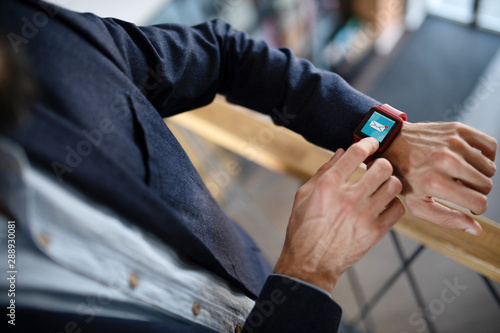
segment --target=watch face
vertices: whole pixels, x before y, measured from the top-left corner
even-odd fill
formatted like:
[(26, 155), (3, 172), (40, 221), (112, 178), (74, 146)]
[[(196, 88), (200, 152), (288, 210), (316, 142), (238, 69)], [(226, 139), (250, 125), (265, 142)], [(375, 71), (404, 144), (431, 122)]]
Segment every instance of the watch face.
[(356, 134), (360, 137), (372, 137), (378, 140), (381, 144), (380, 146), (382, 147), (391, 132), (396, 128), (399, 121), (391, 116), (383, 113), (373, 108), (364, 119), (368, 119), (361, 124)]
[(371, 137), (376, 138), (379, 142), (383, 142), (383, 141), (392, 128), (396, 123), (396, 122), (376, 111), (371, 115), (371, 116), (363, 127), (361, 132)]

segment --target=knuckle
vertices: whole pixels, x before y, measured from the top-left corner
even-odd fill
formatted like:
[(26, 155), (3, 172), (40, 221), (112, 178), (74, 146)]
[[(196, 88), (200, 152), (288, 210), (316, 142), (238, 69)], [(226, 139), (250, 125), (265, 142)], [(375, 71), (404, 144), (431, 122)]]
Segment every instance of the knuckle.
[(432, 174), (428, 174), (430, 175), (425, 176), (423, 180), (423, 184), (424, 190), (430, 194), (441, 193), (445, 192), (447, 190), (447, 186), (445, 181), (442, 177), (436, 176)]
[(294, 198), (294, 202), (295, 204), (299, 204), (304, 201), (307, 198), (308, 194), (309, 193), (304, 190), (299, 189), (296, 193)]
[(336, 187), (339, 183), (340, 185), (342, 178), (343, 180), (343, 175), (341, 171), (340, 171), (336, 168), (332, 168), (334, 169), (331, 169), (327, 172), (319, 176), (315, 185), (315, 187), (319, 187), (317, 186), (324, 187), (322, 186), (329, 187)]
[(487, 144), (490, 148), (492, 151), (496, 151), (498, 147), (498, 141), (494, 138), (488, 135)]
[(358, 182), (353, 185), (353, 191), (359, 196), (363, 195), (362, 194), (367, 192), (370, 188), (369, 184), (366, 180), (362, 178)]
[(364, 210), (363, 212), (358, 215), (358, 223), (355, 225), (358, 227), (362, 227), (360, 228), (366, 227), (366, 225), (371, 223), (374, 219), (373, 215), (368, 211), (370, 210)]
[(369, 240), (370, 245), (375, 243), (385, 235), (394, 221), (393, 222), (392, 218), (387, 218), (384, 222), (384, 223), (377, 224), (372, 227), (372, 236)]
[(491, 143), (493, 148), (495, 149), (493, 150), (496, 150), (498, 146), (498, 142), (497, 139), (496, 139), (492, 137), (491, 138), (492, 143)]
[(337, 169), (339, 168), (331, 169), (329, 173), (324, 175), (322, 178), (327, 179), (328, 179), (333, 182), (339, 182), (343, 177), (344, 176), (340, 170)]
[(402, 191), (403, 187), (402, 183), (397, 177), (393, 176), (392, 175), (389, 181), (389, 184), (391, 192), (392, 193), (399, 193)]
[(392, 165), (387, 159), (383, 158), (379, 158), (374, 162), (380, 170), (381, 173), (382, 171), (384, 175), (391, 175), (393, 172), (393, 167)]
[(373, 233), (372, 237), (370, 237), (368, 238), (369, 244), (375, 244), (377, 243), (379, 239), (383, 238), (383, 237), (388, 230), (388, 228), (384, 225), (378, 225), (374, 227), (372, 233)]
[(443, 160), (446, 159), (448, 154), (449, 154), (449, 150), (447, 149), (438, 149), (438, 150), (432, 153), (432, 159), (434, 162), (438, 162)]
[(455, 169), (459, 167), (461, 163), (459, 158), (453, 153), (449, 150), (442, 150), (438, 152), (437, 152), (434, 157), (435, 162), (440, 168), (441, 169), (447, 171)]
[(323, 172), (324, 171), (328, 169), (330, 165), (330, 161), (328, 161), (322, 165), (317, 171), (317, 173)]
[(489, 177), (487, 180), (487, 184), (485, 186), (486, 194), (490, 193), (493, 188), (493, 182)]
[(491, 178), (496, 174), (497, 168), (494, 162), (493, 162), (487, 158), (480, 157), (486, 161), (482, 164), (484, 165), (484, 170), (481, 171), (483, 175), (487, 177), (487, 178)]
[(404, 205), (401, 202), (398, 206), (398, 210), (397, 215), (398, 216), (397, 220), (398, 220), (406, 214), (406, 210)]
[(356, 205), (359, 199), (357, 194), (355, 192), (351, 191), (348, 191), (343, 197), (342, 202), (342, 206), (347, 209), (353, 209)]
[(460, 136), (456, 135), (453, 135), (446, 139), (446, 141), (447, 143), (450, 148), (454, 150), (464, 150), (466, 147), (466, 143)]
[(485, 195), (478, 195), (473, 201), (475, 207), (474, 208), (474, 213), (478, 214), (482, 214), (486, 211), (488, 207), (488, 203), (487, 198)]
[(384, 222), (385, 223), (376, 224), (374, 227), (376, 235), (375, 235), (377, 239), (380, 238), (384, 237), (383, 236), (388, 230), (393, 223), (394, 222), (394, 218), (390, 217), (387, 217)]
[(366, 154), (367, 154), (366, 149), (360, 144), (358, 143), (353, 145), (349, 148), (354, 155), (358, 156), (362, 156)]
[(450, 122), (450, 127), (458, 133), (460, 134), (464, 134), (469, 131), (468, 130), (467, 126), (466, 126), (462, 123), (454, 121), (456, 122)]
[(319, 195), (323, 197), (324, 196), (329, 196), (332, 191), (332, 190), (336, 188), (328, 178), (323, 178), (319, 180), (315, 186), (315, 192)]
[(303, 185), (297, 190), (297, 191), (295, 195), (295, 200), (298, 201), (299, 201), (306, 197), (308, 192), (308, 188), (307, 183)]

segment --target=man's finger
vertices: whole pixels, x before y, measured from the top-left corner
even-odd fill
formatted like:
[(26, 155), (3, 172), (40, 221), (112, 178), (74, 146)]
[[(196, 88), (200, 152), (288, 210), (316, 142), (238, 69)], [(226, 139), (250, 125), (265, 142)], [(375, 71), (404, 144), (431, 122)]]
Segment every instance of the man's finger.
[(334, 156), (319, 168), (316, 174), (322, 175), (320, 174), (324, 173), (327, 170), (331, 168), (332, 166), (336, 164), (336, 163), (345, 152), (341, 147), (340, 149), (339, 149), (335, 152)]
[(334, 166), (337, 162), (343, 155), (346, 152), (341, 148), (335, 152), (334, 156), (319, 168), (318, 170), (308, 182), (309, 183), (314, 184), (321, 175), (322, 175), (328, 170)]
[(451, 209), (440, 204), (427, 197), (422, 197), (420, 198), (405, 198), (405, 202), (408, 208), (414, 216), (427, 220), (448, 229), (456, 229), (463, 230), (476, 235), (478, 235), (483, 231), (480, 225), (470, 217), (459, 211)]
[(486, 196), (462, 184), (458, 183), (452, 179), (438, 174), (437, 178), (432, 181), (434, 183), (427, 184), (427, 195), (437, 198), (452, 202), (471, 211), (476, 214), (481, 214), (485, 212), (488, 205)]
[(496, 167), (493, 161), (484, 155), (479, 151), (470, 146), (467, 147), (469, 148), (459, 152), (462, 155), (466, 162), (473, 166), (477, 170), (483, 174), (488, 177), (493, 177), (496, 172)]
[(375, 138), (368, 137), (350, 146), (350, 147), (344, 154), (336, 164), (337, 170), (343, 175), (346, 180), (350, 178), (352, 174), (356, 171), (360, 164), (370, 156), (376, 152), (379, 146), (379, 142)]
[(480, 150), (482, 154), (492, 161), (495, 161), (497, 146), (497, 141), (492, 137), (476, 129), (469, 126), (464, 125), (466, 129), (460, 133), (461, 137), (473, 147)]
[(390, 178), (393, 172), (392, 166), (388, 160), (384, 159), (376, 159), (365, 174), (356, 182), (355, 186), (361, 187), (367, 196), (371, 195), (378, 190), (380, 186)]
[(378, 217), (375, 222), (380, 231), (384, 234), (405, 215), (405, 208), (400, 199), (396, 197), (392, 199), (385, 210)]
[(480, 172), (475, 168), (460, 157), (460, 164), (456, 167), (447, 169), (442, 171), (449, 173), (451, 177), (459, 180), (466, 186), (481, 193), (486, 195), (491, 191), (493, 184), (490, 178), (486, 176)]
[(400, 180), (395, 176), (391, 176), (372, 196), (372, 204), (375, 208), (378, 207), (385, 207), (401, 192), (402, 188), (402, 184)]

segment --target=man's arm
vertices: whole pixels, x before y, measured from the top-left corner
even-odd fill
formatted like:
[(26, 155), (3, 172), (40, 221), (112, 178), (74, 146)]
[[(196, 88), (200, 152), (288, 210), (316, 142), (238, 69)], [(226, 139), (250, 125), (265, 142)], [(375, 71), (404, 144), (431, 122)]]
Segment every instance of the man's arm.
[(144, 90), (146, 95), (163, 117), (194, 109), (210, 103), (217, 93), (225, 95), (230, 102), (270, 115), (277, 124), (282, 125), (304, 136), (307, 140), (331, 150), (348, 147), (352, 142), (352, 134), (356, 127), (376, 101), (352, 88), (337, 74), (315, 68), (309, 61), (295, 57), (289, 49), (273, 49), (264, 42), (256, 40), (220, 21), (212, 21), (193, 27), (171, 24), (167, 24), (151, 27), (139, 27), (112, 18), (103, 21), (130, 71), (130, 75), (135, 84)]
[(402, 180), (403, 190), (401, 197), (412, 214), (450, 229), (460, 229), (478, 236), (481, 232), (481, 226), (470, 217), (459, 211), (450, 209), (435, 202), (434, 198), (450, 201), (469, 210), (474, 214), (481, 214), (485, 212), (488, 206), (487, 194), (491, 191), (493, 184), (491, 180), (496, 171), (495, 158), (497, 143), (495, 139), (475, 129), (460, 123), (404, 123), (401, 131), (384, 155), (394, 166), (396, 175)]
[[(175, 25), (138, 28), (130, 24), (114, 20), (106, 20), (105, 24), (122, 55), (132, 78), (163, 116), (169, 116), (207, 104), (219, 93), (225, 94), (230, 101), (273, 116), (276, 123), (283, 125), (303, 135), (310, 141), (326, 148), (348, 147), (352, 141), (352, 133), (370, 107), (378, 103), (354, 90), (335, 74), (314, 68), (309, 62), (294, 57), (289, 50), (276, 50), (268, 47), (265, 43), (251, 39), (217, 20), (191, 28)], [(341, 200), (334, 206), (331, 201), (329, 207), (351, 207), (350, 214), (366, 213), (366, 207), (376, 208), (379, 214), (382, 206), (368, 202), (358, 209), (343, 204), (342, 199), (351, 197), (336, 198), (321, 182), (317, 185), (309, 185), (309, 193), (302, 198), (303, 190), (297, 195), (308, 205), (296, 203), (289, 229), (300, 225), (301, 232), (292, 231), (276, 269), (277, 273), (292, 276), (330, 291), (339, 275), (350, 265), (357, 261), (401, 215), (401, 203), (393, 202), (388, 209), (385, 222), (372, 225), (373, 221), (381, 221), (378, 217), (357, 216), (363, 221), (358, 234), (348, 234), (346, 239), (353, 242), (345, 247), (338, 247), (342, 242), (320, 242), (317, 238), (301, 239), (300, 235), (314, 234), (315, 228), (306, 227), (311, 223), (294, 221), (315, 221), (316, 216), (308, 216), (309, 209), (303, 208), (318, 202), (309, 199), (314, 196), (317, 200)], [(409, 181), (409, 185), (427, 195), (444, 194), (445, 188), (441, 188), (431, 194), (426, 184)], [(350, 225), (339, 216), (332, 221), (327, 235), (333, 235), (340, 231), (340, 225)], [(397, 139), (408, 158), (412, 157), (414, 145), (403, 142), (405, 128)], [(388, 154), (397, 172), (402, 170), (402, 161)], [(435, 146), (429, 145), (422, 148), (423, 153), (427, 155), (437, 151)], [(451, 174), (438, 159), (434, 164), (443, 168), (445, 174), (451, 178)], [(321, 251), (329, 253), (333, 261), (323, 261)], [(344, 158), (357, 166), (365, 159)], [(359, 249), (350, 258), (345, 248)], [(273, 295), (266, 291), (259, 299), (264, 301)], [(370, 169), (378, 170), (383, 162), (376, 161)], [(471, 163), (460, 166), (462, 172)], [(294, 263), (312, 263), (306, 267)], [(433, 140), (434, 133), (429, 132), (429, 140)], [(293, 315), (292, 310), (286, 307), (288, 315)], [(308, 253), (313, 253), (312, 257), (303, 258)], [(435, 174), (437, 169), (433, 168), (429, 171)], [(330, 248), (324, 244), (337, 244)], [(340, 161), (342, 153), (336, 155)], [(305, 253), (297, 252), (301, 247)], [(375, 171), (366, 173), (374, 176)], [(277, 323), (271, 320), (268, 325)], [(338, 176), (339, 171), (331, 173)]]
[(393, 175), (392, 165), (385, 159), (379, 159), (372, 164), (367, 172), (354, 184), (348, 180), (364, 160), (378, 149), (378, 141), (372, 138), (367, 138), (353, 145), (346, 151), (339, 149), (333, 158), (320, 168), (316, 174), (297, 191), (287, 231), (284, 247), (275, 268), (275, 273), (303, 281), (323, 289), (325, 293), (283, 277), (274, 276), (269, 279), (248, 318), (245, 327), (248, 332), (336, 332), (341, 313), (340, 309), (326, 293), (330, 293), (341, 275), (348, 268), (360, 260), (371, 247), (375, 245), (402, 216), (405, 210), (401, 202), (395, 196), (402, 190), (402, 183)]
[[(208, 22), (192, 28), (176, 25), (163, 25), (155, 27), (136, 27), (128, 23), (107, 19), (106, 24), (131, 71), (131, 75), (136, 84), (144, 88), (146, 94), (163, 116), (169, 116), (204, 105), (212, 101), (216, 93), (223, 93), (229, 101), (270, 115), (277, 124), (283, 125), (302, 135), (308, 140), (327, 149), (347, 148), (352, 142), (352, 133), (372, 106), (379, 103), (355, 90), (336, 74), (315, 68), (310, 62), (294, 57), (290, 50), (269, 48), (264, 42), (255, 40), (219, 21)], [(448, 200), (464, 207), (477, 214), (483, 213), (487, 207), (486, 197), (492, 186), (490, 178), (495, 174), (494, 155), (497, 144), (494, 139), (464, 125), (444, 123), (428, 123), (416, 124), (406, 123), (402, 130), (384, 156), (391, 162), (404, 184), (403, 199), (413, 214), (448, 228), (466, 230), (474, 234), (482, 232), (480, 226), (464, 214), (447, 208), (434, 202), (433, 197)]]

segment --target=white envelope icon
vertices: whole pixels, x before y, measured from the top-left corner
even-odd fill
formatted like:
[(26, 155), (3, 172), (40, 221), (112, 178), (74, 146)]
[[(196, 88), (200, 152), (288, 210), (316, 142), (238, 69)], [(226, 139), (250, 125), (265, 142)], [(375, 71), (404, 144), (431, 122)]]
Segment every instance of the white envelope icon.
[(383, 132), (385, 130), (385, 126), (375, 121), (371, 121), (370, 126), (371, 127), (380, 132)]

